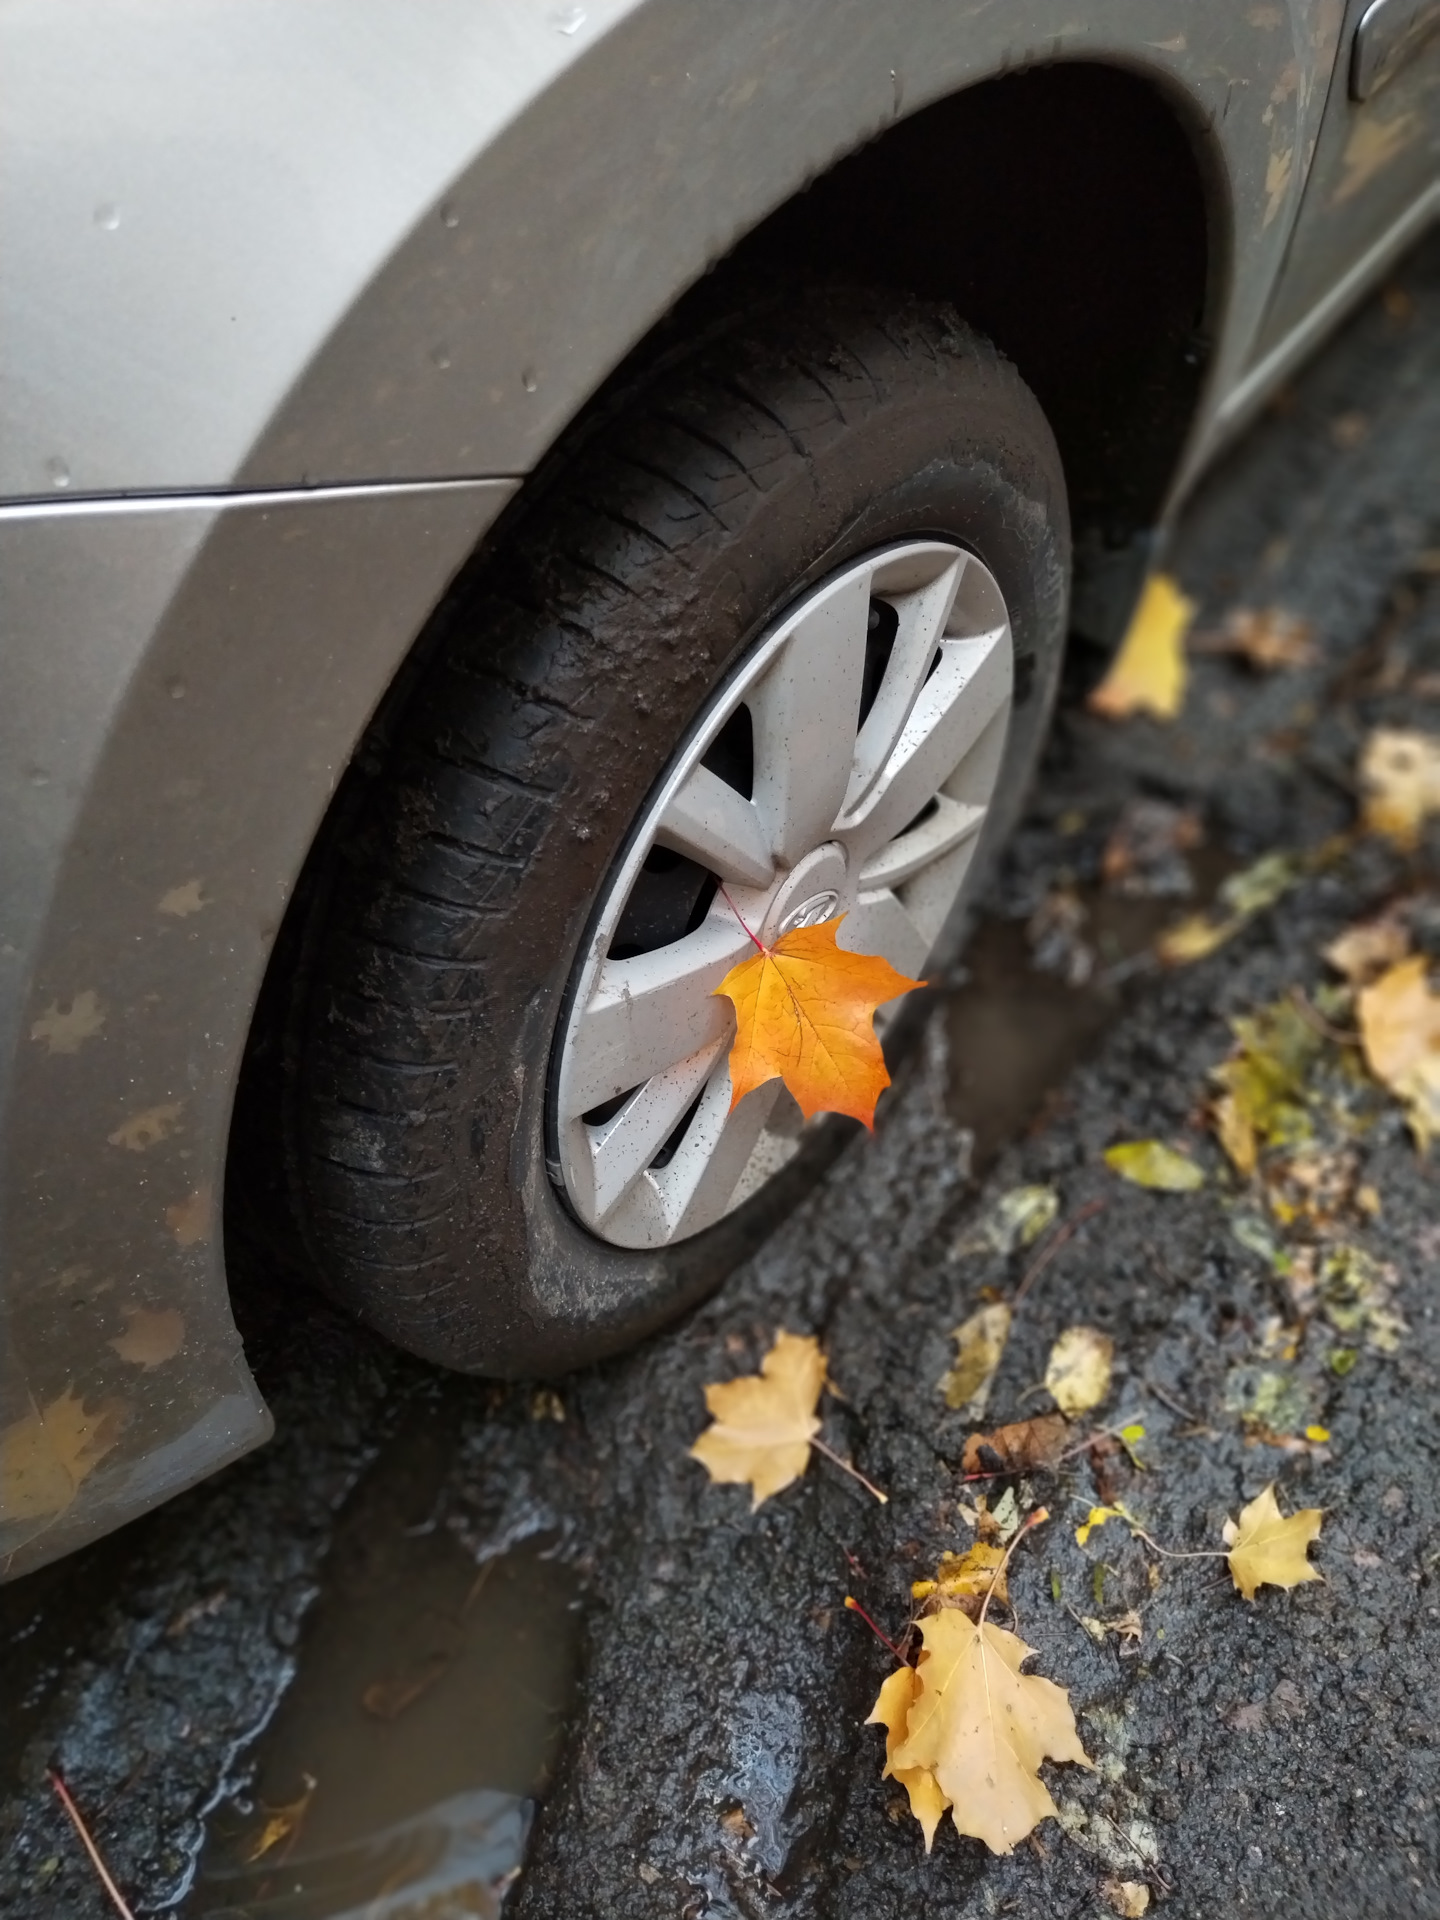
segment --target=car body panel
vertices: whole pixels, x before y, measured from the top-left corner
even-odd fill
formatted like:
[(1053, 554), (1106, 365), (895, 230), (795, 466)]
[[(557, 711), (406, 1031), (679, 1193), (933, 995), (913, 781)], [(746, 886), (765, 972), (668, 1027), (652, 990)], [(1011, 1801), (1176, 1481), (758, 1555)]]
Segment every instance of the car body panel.
[(5, 580), (5, 646), (0, 652), (0, 784), (8, 833), (3, 876), (3, 1132), (0, 1149), (6, 1266), (0, 1420), (0, 1564), (21, 1571), (163, 1498), (268, 1437), (269, 1417), (245, 1365), (226, 1290), (219, 1211), (234, 1084), (259, 985), (287, 895), (355, 741), (394, 672), (396, 633), (414, 634), (444, 586), (514, 490), (511, 481), (17, 509), (0, 516), (0, 576)]
[(1340, 43), (1341, 0), (1178, 8), (1173, 0), (1009, 1), (756, 0), (718, 15), (687, 0), (611, 0), (585, 7), (471, 0), (207, 0), (160, 11), (147, 0), (3, 0), (0, 49), (13, 84), (2, 103), (7, 245), (0, 276), (0, 557), (6, 585), (0, 676), (0, 778), (14, 831), (4, 851), (0, 1053), (6, 1294), (0, 1438), (7, 1571), (20, 1572), (146, 1508), (265, 1438), (269, 1423), (229, 1313), (217, 1212), (235, 1078), (271, 943), (313, 835), (364, 725), (448, 582), (536, 462), (638, 340), (733, 243), (834, 161), (934, 99), (1037, 60), (1105, 59), (1151, 74), (1188, 121), (1213, 189), (1218, 285), (1211, 375), (1176, 492), (1215, 446), (1275, 291)]

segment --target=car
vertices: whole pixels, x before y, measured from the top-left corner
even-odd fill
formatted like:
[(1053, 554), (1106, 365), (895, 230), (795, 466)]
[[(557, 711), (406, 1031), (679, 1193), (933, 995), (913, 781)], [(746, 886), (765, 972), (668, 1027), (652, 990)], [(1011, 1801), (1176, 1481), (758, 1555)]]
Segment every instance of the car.
[[(730, 1105), (723, 977), (750, 940), (842, 916), (841, 943), (941, 979), (1037, 762), (1067, 634), (1113, 646), (1195, 479), (1440, 209), (1440, 9), (1435, 0), (1091, 0), (689, 3), (685, 0), (216, 0), (161, 10), (134, 0), (4, 0), (1, 775), (4, 783), (2, 1566), (19, 1575), (141, 1513), (265, 1441), (272, 1423), (237, 1334), (226, 1273), (247, 1243), (427, 1360), (478, 1373), (541, 1376), (595, 1360), (681, 1313), (758, 1245), (843, 1146), (853, 1122), (810, 1122), (776, 1082)], [(913, 999), (881, 1013), (896, 1058), (921, 1018)]]

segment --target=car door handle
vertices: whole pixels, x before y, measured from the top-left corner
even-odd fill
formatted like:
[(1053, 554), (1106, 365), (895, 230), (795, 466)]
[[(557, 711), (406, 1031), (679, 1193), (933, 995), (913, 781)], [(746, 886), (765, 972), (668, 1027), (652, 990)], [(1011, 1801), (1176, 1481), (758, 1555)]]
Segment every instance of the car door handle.
[(1440, 26), (1440, 0), (1371, 0), (1359, 20), (1353, 40), (1349, 92), (1354, 101), (1368, 100), (1405, 65)]

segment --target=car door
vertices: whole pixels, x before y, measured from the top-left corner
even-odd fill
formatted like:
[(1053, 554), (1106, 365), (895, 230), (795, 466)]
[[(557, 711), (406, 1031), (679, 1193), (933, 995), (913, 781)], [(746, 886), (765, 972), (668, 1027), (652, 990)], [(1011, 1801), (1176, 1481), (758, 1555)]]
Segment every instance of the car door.
[(1347, 0), (1341, 49), (1302, 204), (1282, 274), (1256, 348), (1256, 362), (1297, 356), (1440, 209), (1440, 0)]

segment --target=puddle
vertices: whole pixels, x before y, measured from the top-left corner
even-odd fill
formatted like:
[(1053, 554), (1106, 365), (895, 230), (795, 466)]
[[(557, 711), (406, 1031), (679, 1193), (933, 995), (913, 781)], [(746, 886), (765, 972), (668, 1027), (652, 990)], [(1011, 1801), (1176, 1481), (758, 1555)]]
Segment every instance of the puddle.
[(1204, 848), (1191, 857), (1196, 881), (1195, 894), (1186, 899), (1126, 897), (1090, 885), (1076, 890), (1084, 916), (1078, 933), (1093, 955), (1092, 971), (1082, 985), (1035, 966), (1025, 921), (994, 918), (983, 919), (963, 952), (967, 983), (952, 993), (948, 1013), (951, 1062), (950, 1113), (974, 1134), (973, 1169), (981, 1174), (1006, 1144), (1054, 1115), (1065, 1079), (1092, 1051), (1126, 1006), (1149, 969), (1148, 952), (1159, 933), (1180, 916), (1205, 906), (1237, 862), (1223, 852)]
[(215, 1920), (492, 1920), (519, 1870), (536, 1799), (545, 1789), (571, 1698), (580, 1615), (573, 1577), (538, 1544), (517, 1549), (479, 1568), (442, 1525), (436, 1507), (446, 1436), (440, 1431), (413, 1434), (389, 1450), (342, 1523), (320, 1596), (307, 1618), (295, 1678), (250, 1758), (251, 1785), (213, 1811), (195, 1884), (182, 1912)]

